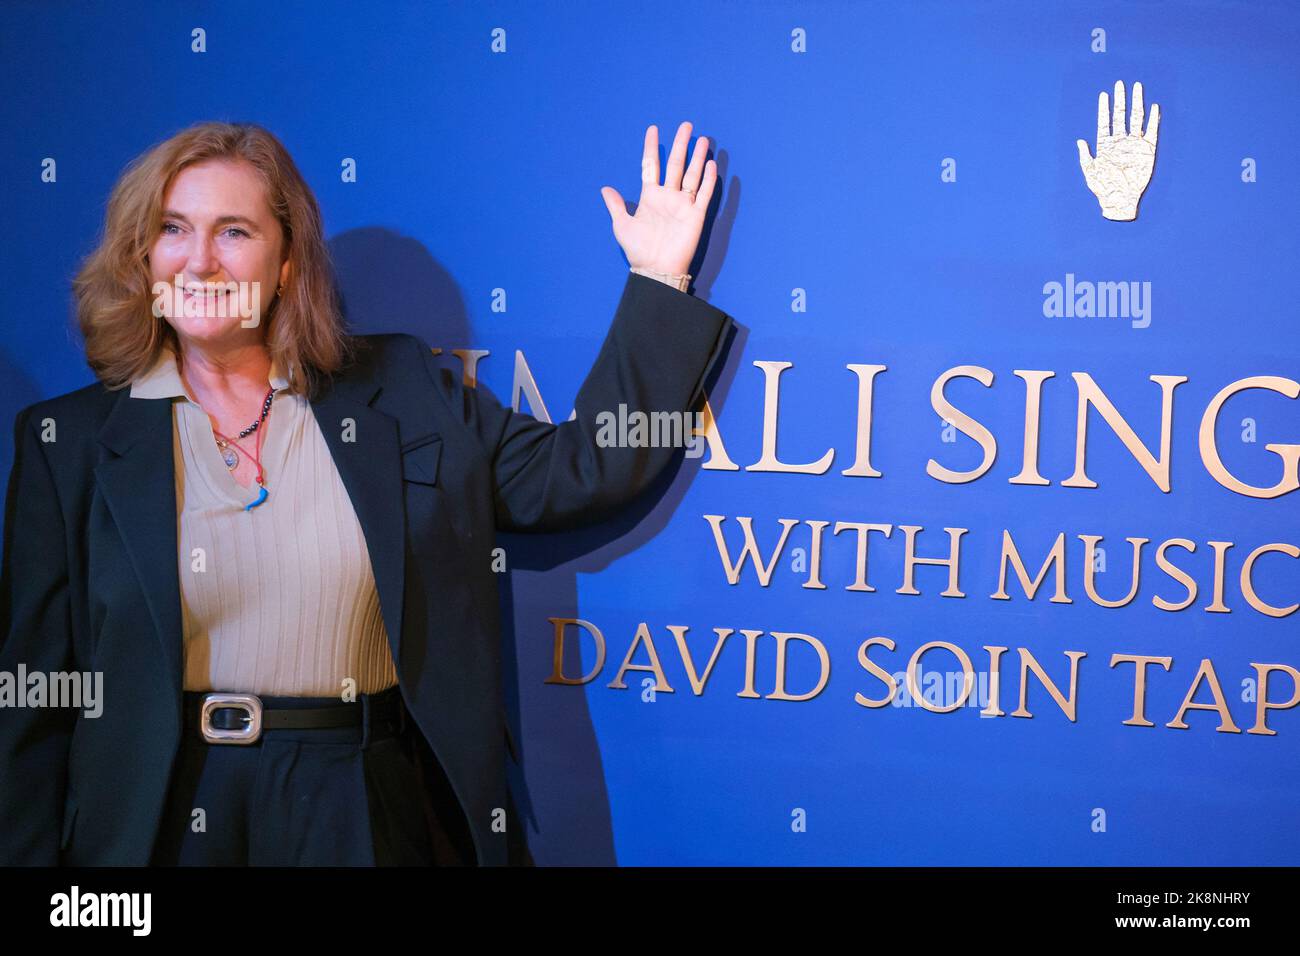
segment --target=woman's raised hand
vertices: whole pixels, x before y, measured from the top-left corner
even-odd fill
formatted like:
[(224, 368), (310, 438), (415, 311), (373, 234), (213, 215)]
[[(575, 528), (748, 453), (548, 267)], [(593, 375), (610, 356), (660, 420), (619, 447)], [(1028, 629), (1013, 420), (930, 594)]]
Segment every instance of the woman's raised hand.
[(602, 187), (601, 192), (611, 217), (613, 231), (631, 266), (671, 274), (686, 274), (696, 250), (717, 177), (716, 162), (705, 160), (709, 141), (704, 137), (698, 138), (689, 168), (684, 168), (691, 127), (690, 121), (680, 124), (669, 154), (663, 184), (659, 183), (658, 130), (653, 124), (646, 129), (642, 162), (641, 191), (635, 215), (628, 215), (623, 197), (611, 186)]

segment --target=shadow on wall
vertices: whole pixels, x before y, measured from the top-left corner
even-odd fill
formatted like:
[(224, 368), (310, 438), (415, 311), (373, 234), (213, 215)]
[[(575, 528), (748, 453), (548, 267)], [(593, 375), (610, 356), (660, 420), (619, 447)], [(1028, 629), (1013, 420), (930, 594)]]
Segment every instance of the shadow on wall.
[[(520, 749), (521, 767), (506, 762), (532, 856), (538, 865), (617, 865), (610, 810), (598, 743), (583, 688), (544, 685), (550, 672), (553, 640), (550, 625), (537, 629), (547, 616), (580, 618), (577, 574), (596, 572), (655, 537), (670, 521), (702, 462), (679, 455), (645, 493), (609, 522), (561, 534), (499, 535), (498, 544), (506, 550), (509, 569), (503, 576), (501, 594), (503, 680), (508, 716), (512, 727), (521, 728), (524, 713), (539, 726), (533, 734), (513, 732)], [(357, 333), (409, 332), (443, 349), (448, 369), (461, 370), (450, 349), (477, 345), (459, 285), (419, 242), (380, 227), (350, 230), (329, 243), (349, 325)], [(717, 156), (720, 181), (727, 183), (726, 202), (716, 216), (707, 218), (698, 253), (691, 267), (697, 297), (706, 298), (725, 256), (740, 197), (740, 183), (726, 180), (726, 151)], [(720, 411), (734, 377), (747, 333), (740, 326), (706, 386), (715, 415)], [(566, 676), (577, 674), (576, 657), (566, 663)], [(610, 322), (612, 315), (600, 317), (594, 304), (592, 321)], [(586, 367), (570, 369), (578, 382), (586, 375)], [(567, 418), (567, 411), (551, 410), (557, 422)], [(717, 189), (714, 201), (720, 203), (723, 189)]]

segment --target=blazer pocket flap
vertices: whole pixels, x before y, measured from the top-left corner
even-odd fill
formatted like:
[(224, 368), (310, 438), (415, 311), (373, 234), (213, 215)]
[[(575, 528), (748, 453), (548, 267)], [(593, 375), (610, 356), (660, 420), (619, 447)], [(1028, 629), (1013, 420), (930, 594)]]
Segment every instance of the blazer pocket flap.
[(429, 485), (436, 485), (437, 481), (443, 442), (440, 436), (435, 435), (415, 440), (402, 448), (402, 472), (404, 480)]

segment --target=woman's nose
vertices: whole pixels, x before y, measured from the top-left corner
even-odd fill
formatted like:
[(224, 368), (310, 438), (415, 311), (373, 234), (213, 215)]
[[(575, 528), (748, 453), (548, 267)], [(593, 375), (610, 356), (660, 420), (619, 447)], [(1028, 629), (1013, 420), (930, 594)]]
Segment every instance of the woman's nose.
[(191, 242), (187, 258), (187, 268), (194, 276), (208, 276), (215, 270), (215, 262), (214, 245), (210, 237), (196, 233)]

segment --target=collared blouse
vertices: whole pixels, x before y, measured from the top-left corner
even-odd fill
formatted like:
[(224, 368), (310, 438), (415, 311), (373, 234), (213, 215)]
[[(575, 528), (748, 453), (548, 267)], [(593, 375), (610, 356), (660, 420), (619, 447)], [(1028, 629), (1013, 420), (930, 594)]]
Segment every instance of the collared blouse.
[[(260, 506), (245, 510), (259, 490), (238, 483), (224, 461), (207, 414), (184, 388), (175, 351), (168, 347), (152, 369), (132, 382), (130, 397), (173, 400), (173, 447), (179, 547), (177, 556), (183, 621), (185, 690), (253, 693), (266, 696), (340, 696), (346, 693), (375, 693), (398, 682), (363, 533), (308, 400), (302, 395), (278, 390), (263, 425), (261, 460), (269, 497)], [(290, 384), (273, 361), (268, 384), (282, 390)]]

